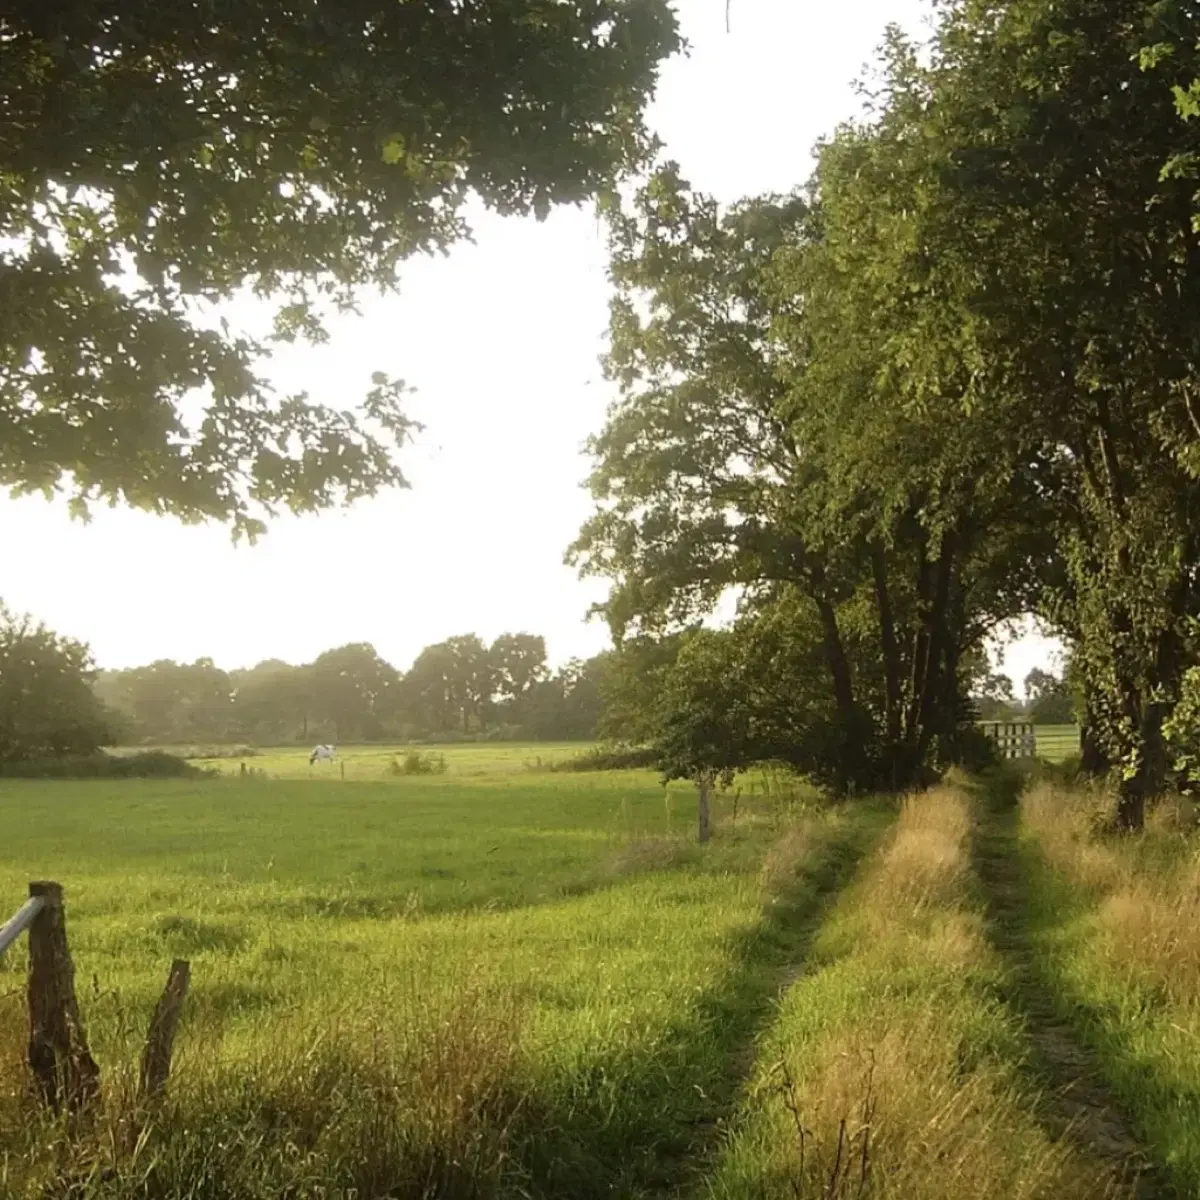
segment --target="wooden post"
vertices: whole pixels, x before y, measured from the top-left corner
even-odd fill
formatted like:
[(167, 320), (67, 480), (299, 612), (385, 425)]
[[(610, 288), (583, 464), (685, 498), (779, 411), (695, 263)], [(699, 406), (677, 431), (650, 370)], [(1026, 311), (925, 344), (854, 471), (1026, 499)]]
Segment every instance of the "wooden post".
[(29, 963), (28, 996), (30, 1020), (29, 1062), (45, 1103), (57, 1112), (65, 1105), (68, 1111), (76, 1111), (95, 1099), (99, 1091), (99, 1069), (89, 1051), (74, 989), (74, 967), (67, 945), (62, 886), (56, 882), (40, 881), (29, 883), (30, 897), (40, 897), (44, 903), (29, 928)]
[(343, 759), (339, 761), (341, 779), (344, 781), (345, 779), (345, 763)]
[(190, 963), (185, 960), (175, 960), (172, 964), (164, 991), (157, 1005), (151, 1021), (141, 1065), (140, 1096), (143, 1101), (156, 1099), (165, 1089), (170, 1073), (174, 1042), (184, 1003), (190, 983)]
[(698, 839), (700, 843), (705, 843), (711, 838), (711, 817), (710, 802), (712, 787), (712, 779), (706, 774), (701, 774), (697, 781), (699, 816), (699, 824)]

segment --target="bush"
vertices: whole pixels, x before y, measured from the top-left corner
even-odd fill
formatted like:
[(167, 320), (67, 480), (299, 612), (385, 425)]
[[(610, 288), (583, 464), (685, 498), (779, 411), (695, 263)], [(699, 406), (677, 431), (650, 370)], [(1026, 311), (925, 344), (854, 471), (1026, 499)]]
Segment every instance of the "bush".
[(393, 757), (390, 766), (390, 773), (396, 776), (410, 776), (444, 774), (448, 768), (443, 755), (412, 750), (405, 754), (403, 758)]
[(573, 772), (658, 768), (660, 764), (658, 752), (650, 747), (616, 747), (597, 747), (552, 765), (550, 770)]
[(198, 778), (212, 776), (214, 772), (201, 770), (178, 756), (159, 751), (151, 751), (138, 754), (117, 756), (101, 753), (31, 758), (0, 764), (0, 776), (14, 778), (85, 779), (98, 778)]
[(187, 759), (238, 759), (258, 756), (260, 751), (248, 745), (218, 745), (216, 746), (189, 746), (178, 751), (179, 757)]
[(948, 766), (957, 766), (970, 773), (978, 773), (996, 766), (1001, 762), (997, 743), (976, 725), (958, 727), (952, 736), (941, 740), (938, 757)]
[(522, 742), (530, 740), (523, 726), (507, 723), (490, 727), (479, 735), (481, 740), (487, 742)]

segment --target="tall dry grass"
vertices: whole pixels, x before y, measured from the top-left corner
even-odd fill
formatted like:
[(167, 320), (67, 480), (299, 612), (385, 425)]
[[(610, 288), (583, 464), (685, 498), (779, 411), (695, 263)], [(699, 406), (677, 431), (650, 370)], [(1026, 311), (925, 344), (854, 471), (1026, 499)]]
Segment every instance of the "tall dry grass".
[(1025, 1048), (1018, 1019), (996, 999), (1004, 969), (988, 944), (970, 856), (972, 817), (968, 799), (960, 790), (945, 788), (906, 800), (891, 832), (871, 858), (818, 941), (817, 960), (790, 990), (764, 1049), (761, 1069), (747, 1095), (740, 1124), (711, 1188), (719, 1197), (795, 1197), (950, 1200), (973, 1196), (1082, 1200), (1121, 1194), (1118, 1182), (1104, 1166), (1086, 1160), (1067, 1143), (1050, 1140), (1036, 1114), (1040, 1099), (1019, 1069)]
[(178, 1060), (166, 1100), (152, 1109), (138, 1103), (133, 1058), (108, 1066), (100, 1105), (82, 1121), (57, 1120), (40, 1109), (26, 1082), (19, 1005), (5, 1004), (0, 1011), (0, 1142), (7, 1150), (0, 1168), (0, 1195), (79, 1198), (314, 1195), (415, 1197), (496, 1194), (514, 1170), (508, 1153), (524, 1104), (519, 1081), (521, 1014), (515, 1002), (468, 975), (431, 995), (414, 981), (312, 1023), (262, 1031), (243, 1056), (214, 1059), (194, 1051)]
[(1079, 792), (1042, 784), (1022, 797), (1022, 820), (1049, 865), (1063, 880), (1095, 902), (1094, 919), (1110, 969), (1117, 975), (1144, 978), (1174, 1003), (1189, 1005), (1200, 1001), (1200, 839), (1195, 834), (1194, 805), (1181, 797), (1162, 802), (1149, 814), (1144, 834), (1118, 837), (1105, 832), (1110, 801), (1100, 792)]

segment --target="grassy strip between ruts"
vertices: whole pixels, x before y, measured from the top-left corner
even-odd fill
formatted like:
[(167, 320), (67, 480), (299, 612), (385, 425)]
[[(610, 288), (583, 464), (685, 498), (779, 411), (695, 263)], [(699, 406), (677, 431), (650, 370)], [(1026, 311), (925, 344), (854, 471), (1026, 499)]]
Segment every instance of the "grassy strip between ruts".
[(1031, 942), (1040, 974), (1064, 1017), (1093, 1049), (1112, 1088), (1132, 1118), (1138, 1133), (1168, 1172), (1180, 1196), (1200, 1195), (1200, 844), (1193, 807), (1185, 801), (1165, 801), (1150, 816), (1145, 834), (1121, 838), (1107, 832), (1110, 803), (1104, 795), (1040, 784), (1022, 797), (1021, 855), (1029, 901)]
[[(238, 919), (238, 939), (201, 947), (170, 1093), (155, 1113), (137, 1112), (131, 1093), (151, 992), (141, 974), (120, 974), (123, 957), (107, 943), (144, 950), (137, 933), (162, 905), (136, 884), (141, 868), (125, 842), (114, 843), (109, 872), (122, 870), (120, 895), (145, 905), (116, 919), (104, 917), (105, 882), (77, 862), (73, 930), (85, 1018), (105, 1073), (103, 1105), (82, 1128), (69, 1129), (41, 1115), (22, 1084), (23, 1017), (19, 986), (0, 996), (0, 1194), (77, 1200), (276, 1197), (636, 1196), (684, 1182), (728, 1119), (748, 1052), (790, 961), (803, 952), (818, 915), (887, 817), (886, 805), (811, 813), (783, 829), (747, 810), (703, 851), (672, 835), (629, 839), (603, 862), (578, 864), (583, 892), (571, 888), (505, 909), (287, 920), (262, 912), (263, 883), (222, 869), (208, 897), (203, 876), (189, 878), (193, 937)], [(269, 798), (249, 789), (228, 812), (219, 788), (202, 811), (180, 806), (176, 820), (253, 837), (252, 811)], [(389, 815), (373, 807), (375, 792), (339, 791), (338, 818), (351, 826), (366, 814), (396, 825), (410, 806)], [(91, 787), (71, 811), (79, 822), (103, 824), (120, 798)], [(144, 887), (164, 887), (170, 856), (155, 860)], [(321, 838), (293, 813), (289, 828), (315, 846)], [(18, 984), (22, 965), (14, 961), (0, 983)], [(497, 822), (489, 807), (475, 803), (478, 821)], [(429, 814), (424, 825), (439, 829), (448, 817)], [(68, 785), (60, 801), (67, 804), (82, 785)]]
[(1021, 1022), (1001, 999), (1005, 967), (987, 941), (983, 908), (970, 857), (971, 809), (963, 791), (945, 788), (906, 801), (897, 824), (841, 899), (817, 938), (804, 973), (785, 995), (776, 1021), (762, 1040), (758, 1071), (746, 1093), (727, 1152), (708, 1185), (710, 1194), (731, 1200), (755, 1197), (894, 1197), (898, 1200), (956, 1200), (967, 1196), (1069, 1200), (1121, 1194), (1101, 1165), (1087, 1161), (1069, 1143), (1053, 1141), (1038, 1119), (1039, 1096), (1021, 1067), (1027, 1052)]

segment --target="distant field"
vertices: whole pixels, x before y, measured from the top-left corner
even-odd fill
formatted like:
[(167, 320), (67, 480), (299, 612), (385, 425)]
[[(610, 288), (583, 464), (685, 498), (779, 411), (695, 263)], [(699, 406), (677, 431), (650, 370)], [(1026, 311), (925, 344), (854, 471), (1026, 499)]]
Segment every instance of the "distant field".
[[(232, 754), (233, 747), (222, 748), (219, 757), (205, 757), (204, 751), (217, 748), (185, 745), (166, 745), (153, 748), (186, 757), (200, 765), (229, 774), (239, 774), (241, 762), (274, 778), (308, 779), (341, 778), (344, 764), (346, 780), (379, 780), (393, 777), (392, 762), (413, 753), (444, 757), (448, 774), (477, 776), (504, 773), (538, 771), (549, 765), (588, 751), (593, 742), (536, 743), (481, 742), (438, 745), (349, 745), (336, 747), (337, 761), (308, 765), (311, 746), (254, 748), (243, 757)], [(120, 747), (115, 753), (132, 754), (146, 747)]]
[[(393, 762), (411, 753), (444, 757), (447, 775), (456, 777), (535, 772), (588, 751), (593, 743), (454, 743), (441, 746), (410, 746), (352, 745), (337, 748), (338, 761), (308, 765), (309, 747), (259, 748), (246, 757), (192, 758), (199, 765), (228, 774), (239, 774), (242, 760), (251, 768), (277, 779), (300, 779), (343, 778), (349, 781), (379, 780), (394, 777)], [(1077, 724), (1035, 726), (1038, 756), (1057, 763), (1079, 752), (1079, 729)], [(199, 747), (167, 746), (158, 748), (191, 757)], [(122, 748), (121, 753), (132, 753), (132, 748)]]
[(1035, 726), (1035, 733), (1038, 755), (1052, 762), (1060, 762), (1071, 756), (1079, 753), (1080, 745), (1080, 732), (1077, 724), (1066, 725), (1043, 725)]

